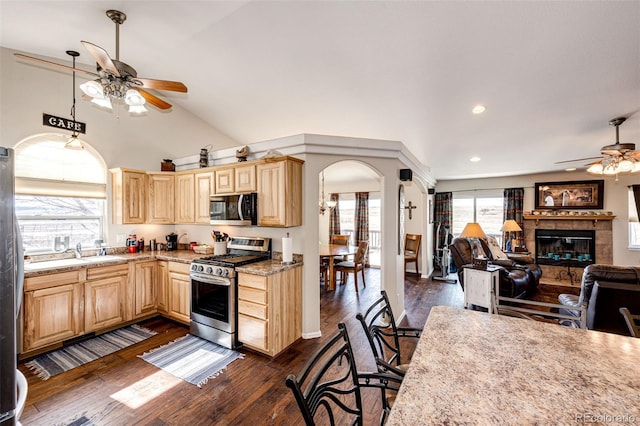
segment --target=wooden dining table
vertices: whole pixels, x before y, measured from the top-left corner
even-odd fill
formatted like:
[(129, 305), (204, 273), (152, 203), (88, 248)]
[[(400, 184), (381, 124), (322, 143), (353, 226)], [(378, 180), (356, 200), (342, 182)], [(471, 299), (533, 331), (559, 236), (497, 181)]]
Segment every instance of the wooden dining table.
[(471, 424), (531, 425), (596, 423), (601, 424), (635, 424), (640, 422), (640, 339), (608, 333), (567, 327), (555, 324), (442, 306), (432, 308), (409, 365), (386, 425)]
[(327, 290), (335, 290), (336, 286), (334, 272), (334, 266), (333, 257), (338, 256), (344, 256), (353, 255), (357, 252), (358, 246), (331, 244), (320, 244), (319, 248), (319, 252), (320, 262), (324, 259), (328, 258), (329, 276), (329, 282)]

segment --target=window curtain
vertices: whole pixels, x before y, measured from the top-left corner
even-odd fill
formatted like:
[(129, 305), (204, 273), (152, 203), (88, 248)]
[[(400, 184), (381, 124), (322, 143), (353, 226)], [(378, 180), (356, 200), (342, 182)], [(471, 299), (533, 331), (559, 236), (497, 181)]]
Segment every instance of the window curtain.
[[(523, 188), (505, 188), (503, 194), (503, 223), (507, 220), (515, 220), (522, 229), (524, 224), (523, 210), (524, 190)], [(523, 231), (511, 233), (514, 239), (523, 240), (524, 236)], [(506, 233), (503, 233), (502, 238), (504, 242), (507, 237)], [(524, 245), (523, 241), (520, 245)]]
[[(452, 215), (453, 193), (451, 192), (435, 193), (434, 216), (434, 225), (436, 228), (436, 232), (434, 232), (434, 247), (438, 248), (450, 243), (445, 240), (447, 235), (446, 227), (450, 233), (452, 229), (453, 213)], [(438, 233), (438, 226), (440, 227)]]
[(329, 233), (330, 236), (340, 234), (341, 230), (340, 229), (340, 225), (339, 202), (339, 194), (335, 193), (330, 193), (330, 200), (337, 202), (334, 208), (330, 210)]
[[(354, 220), (355, 224), (355, 243), (358, 244), (362, 241), (369, 241), (369, 225), (368, 202), (369, 192), (357, 192), (355, 195), (356, 204), (355, 209), (355, 216)], [(368, 251), (365, 256), (365, 264), (369, 265), (368, 256)]]
[[(633, 193), (633, 196), (635, 201), (636, 213), (635, 219), (636, 223), (638, 221), (638, 217), (640, 217), (640, 185), (631, 185), (630, 188)], [(630, 217), (630, 221), (632, 221), (631, 219)]]

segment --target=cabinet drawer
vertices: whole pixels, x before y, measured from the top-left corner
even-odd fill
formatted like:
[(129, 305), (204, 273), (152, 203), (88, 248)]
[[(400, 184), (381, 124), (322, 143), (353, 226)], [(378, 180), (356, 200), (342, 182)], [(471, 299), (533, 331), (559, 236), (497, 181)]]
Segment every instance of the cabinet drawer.
[(266, 305), (267, 301), (267, 294), (265, 291), (257, 289), (242, 286), (238, 286), (238, 298), (241, 300), (257, 303), (261, 304)]
[(238, 282), (240, 286), (256, 288), (256, 289), (267, 290), (267, 277), (258, 275), (243, 273), (238, 273)]
[(267, 313), (267, 306), (262, 304), (258, 304), (243, 300), (238, 300), (238, 313), (247, 315), (261, 319), (268, 320)]
[(122, 264), (105, 266), (101, 267), (87, 268), (87, 279), (90, 280), (98, 279), (115, 276), (126, 275), (128, 274), (128, 267), (129, 269), (128, 262)]
[(168, 261), (168, 267), (169, 271), (174, 272), (182, 273), (183, 274), (189, 275), (190, 271), (190, 264), (188, 263), (174, 262), (170, 261), (169, 263)]
[(268, 347), (268, 337), (267, 333), (268, 321), (258, 319), (240, 314), (238, 320), (239, 321), (238, 328), (238, 338), (240, 341), (248, 346), (267, 351)]
[(76, 270), (72, 271), (50, 274), (27, 278), (24, 280), (24, 291), (33, 291), (63, 285), (76, 283), (85, 279), (84, 278), (85, 270)]

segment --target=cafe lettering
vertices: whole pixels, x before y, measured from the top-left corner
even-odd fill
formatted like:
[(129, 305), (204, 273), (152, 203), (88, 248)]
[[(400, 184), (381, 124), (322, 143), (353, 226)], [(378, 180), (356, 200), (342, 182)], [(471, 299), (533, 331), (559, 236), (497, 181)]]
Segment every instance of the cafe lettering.
[(75, 133), (86, 133), (86, 124), (81, 122), (74, 121), (72, 120), (43, 113), (43, 125), (71, 131)]

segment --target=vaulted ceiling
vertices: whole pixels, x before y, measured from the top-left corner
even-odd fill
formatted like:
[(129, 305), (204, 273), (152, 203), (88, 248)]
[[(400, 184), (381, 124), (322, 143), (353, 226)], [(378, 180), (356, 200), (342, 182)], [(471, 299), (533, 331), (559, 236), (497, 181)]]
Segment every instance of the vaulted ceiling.
[[(65, 49), (80, 51), (79, 65), (88, 69), (96, 66), (80, 43), (83, 39), (103, 47), (115, 58), (115, 25), (104, 15), (107, 9), (119, 9), (128, 15), (120, 30), (120, 59), (135, 67), (141, 77), (183, 81), (189, 88), (188, 95), (156, 91), (157, 95), (195, 114), (242, 144), (302, 133), (312, 133), (402, 141), (437, 179), (501, 176), (563, 170), (567, 165), (557, 165), (553, 162), (598, 155), (601, 147), (615, 142), (615, 130), (607, 122), (618, 115), (630, 117), (620, 128), (620, 142), (640, 143), (640, 1), (493, 2), (401, 1), (255, 1), (4, 1), (0, 2), (1, 46), (32, 55), (66, 61)], [(470, 112), (475, 104), (487, 105), (486, 113), (475, 115)], [(580, 168), (588, 162), (580, 161), (568, 165)], [(468, 161), (473, 155), (482, 158), (477, 162)]]

